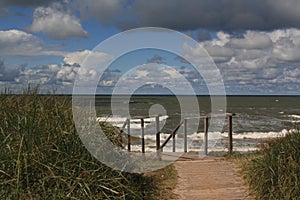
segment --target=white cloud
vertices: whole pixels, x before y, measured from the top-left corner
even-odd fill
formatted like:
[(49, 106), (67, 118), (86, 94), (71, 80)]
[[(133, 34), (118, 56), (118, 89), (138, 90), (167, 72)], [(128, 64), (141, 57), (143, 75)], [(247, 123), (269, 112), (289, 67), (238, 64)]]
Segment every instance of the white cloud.
[[(204, 47), (217, 63), (220, 62), (229, 64), (230, 60), (235, 57), (235, 61), (248, 68), (256, 68), (272, 66), (281, 64), (284, 62), (289, 62), (296, 63), (300, 61), (300, 30), (296, 29), (287, 29), (285, 30), (276, 30), (271, 32), (251, 31), (246, 32), (240, 37), (231, 36), (227, 35), (222, 32), (217, 33), (218, 37), (214, 39), (209, 41), (201, 42), (202, 46)], [(193, 50), (191, 49), (187, 55), (196, 57), (195, 53), (197, 50)]]
[[(207, 67), (207, 64), (210, 64), (211, 62), (210, 56), (205, 48), (204, 47), (203, 49), (204, 45), (199, 44), (201, 45), (190, 46), (187, 44), (183, 44), (183, 48), (184, 58), (186, 58), (190, 61), (198, 64), (202, 64)], [(205, 44), (205, 47), (209, 47), (207, 46)]]
[(216, 35), (217, 37), (218, 38), (211, 41), (212, 45), (217, 46), (223, 46), (229, 42), (230, 40), (230, 35), (221, 31), (219, 33), (218, 31)]
[(67, 81), (65, 80), (70, 81), (74, 81), (75, 75), (76, 75), (76, 71), (75, 71), (73, 66), (64, 66), (60, 68), (56, 75), (56, 77), (57, 79)]
[(173, 79), (181, 78), (181, 74), (179, 73), (177, 73), (179, 72), (175, 70), (165, 69), (163, 72), (167, 74), (168, 74), (169, 77)]
[(137, 73), (136, 74), (134, 78), (136, 79), (145, 78), (149, 75), (149, 72), (146, 70), (139, 70), (135, 72)]
[(285, 76), (289, 77), (298, 78), (298, 82), (300, 82), (300, 78), (299, 80), (300, 74), (300, 69), (299, 68), (295, 68), (295, 69), (285, 71)]
[[(126, 73), (122, 75), (115, 86), (117, 91), (122, 93), (126, 93), (144, 86), (148, 87), (157, 88), (161, 87), (165, 88), (169, 88), (172, 92), (189, 93), (191, 85), (187, 77), (182, 74), (173, 66), (162, 65), (156, 64), (150, 63), (152, 64), (147, 64), (138, 66), (130, 70)], [(150, 91), (150, 93), (152, 92), (154, 91)]]
[(68, 65), (64, 64), (58, 65), (52, 64), (50, 65), (38, 66), (24, 71), (18, 78), (20, 84), (25, 84), (28, 82), (32, 84), (40, 84), (41, 90), (44, 92), (49, 92), (50, 90), (57, 89), (59, 93), (60, 92), (66, 92), (68, 93), (72, 91), (73, 84), (79, 67), (78, 65)]
[(272, 52), (274, 57), (274, 58), (278, 59), (282, 61), (293, 62), (299, 62), (300, 60), (300, 30), (296, 29), (289, 29), (285, 30), (279, 30), (269, 33), (270, 36), (274, 42), (274, 47)]
[[(229, 35), (222, 32), (216, 33), (217, 37), (211, 40), (200, 42), (201, 46), (205, 48), (216, 63), (221, 72), (224, 81), (227, 86), (228, 91), (233, 92), (245, 90), (248, 87), (251, 92), (264, 93), (273, 92), (290, 93), (298, 94), (300, 91), (289, 91), (290, 86), (299, 84), (299, 70), (295, 70), (300, 67), (300, 30), (296, 29), (286, 29), (284, 30), (276, 30), (271, 32), (253, 31), (247, 31), (242, 35)], [(205, 58), (204, 55), (198, 48), (184, 47), (187, 58), (201, 59)]]
[(212, 56), (215, 62), (223, 62), (230, 61), (230, 60), (234, 55), (234, 51), (230, 48), (225, 47), (213, 46), (207, 45), (209, 46), (205, 46), (205, 48), (210, 56)]
[(293, 62), (299, 61), (300, 63), (300, 47), (291, 48), (277, 47), (273, 50), (273, 52), (274, 56), (280, 60), (282, 61)]
[(253, 69), (262, 68), (260, 67), (265, 67), (266, 62), (265, 61), (264, 59), (256, 59), (254, 60), (242, 60), (238, 63), (244, 68)]
[(269, 67), (271, 68), (265, 68), (262, 70), (261, 77), (264, 79), (274, 80), (274, 79), (279, 77), (281, 74), (280, 70), (281, 72), (281, 70), (276, 69), (278, 68), (273, 68)]
[(272, 42), (276, 43), (277, 42), (282, 38), (289, 37), (289, 33), (288, 35), (287, 30), (279, 29), (280, 30), (276, 30), (269, 33), (268, 34), (270, 37), (272, 41)]
[(106, 80), (108, 81), (103, 80), (100, 84), (100, 86), (107, 86), (105, 87), (109, 86), (113, 86), (115, 84), (114, 80)]
[(19, 55), (33, 55), (42, 51), (42, 42), (36, 37), (31, 34), (27, 33), (23, 31), (13, 29), (11, 30), (0, 30), (0, 55), (4, 56)]
[(9, 30), (0, 30), (0, 57), (13, 56), (62, 56), (66, 53), (55, 49), (51, 50), (52, 47), (47, 46), (42, 40), (32, 34), (24, 32), (24, 31), (13, 29)]
[(229, 43), (229, 44), (232, 48), (239, 49), (264, 49), (269, 48), (272, 44), (272, 42), (270, 38), (264, 33), (257, 32), (253, 31), (247, 31), (246, 34), (243, 35), (244, 37), (240, 39), (232, 38)]
[(86, 67), (92, 66), (96, 66), (99, 64), (105, 63), (112, 60), (113, 58), (113, 56), (106, 53), (100, 52), (95, 52), (88, 50), (82, 50), (84, 51), (72, 52), (68, 53), (65, 55), (64, 62), (68, 64), (72, 65), (76, 63), (80, 65), (81, 65), (84, 63)]
[(33, 22), (29, 29), (30, 31), (35, 32), (41, 32), (54, 39), (65, 39), (73, 37), (87, 37), (87, 32), (83, 29), (81, 24), (79, 20), (75, 16), (71, 14), (69, 10), (65, 8), (59, 3), (53, 3), (51, 7), (37, 7), (33, 15)]
[(53, 72), (58, 71), (59, 70), (59, 66), (55, 64), (51, 64), (48, 66), (50, 71)]

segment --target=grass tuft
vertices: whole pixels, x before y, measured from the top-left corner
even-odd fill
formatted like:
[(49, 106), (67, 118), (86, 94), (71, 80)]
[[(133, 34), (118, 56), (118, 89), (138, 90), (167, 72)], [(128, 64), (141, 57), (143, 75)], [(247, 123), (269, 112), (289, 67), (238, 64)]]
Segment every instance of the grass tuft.
[[(83, 145), (77, 134), (72, 117), (72, 108), (70, 98), (64, 96), (48, 95), (39, 95), (39, 88), (32, 88), (28, 87), (20, 94), (15, 95), (10, 93), (8, 88), (0, 96), (0, 195), (0, 199), (119, 199), (169, 199), (159, 194), (164, 190), (171, 194), (170, 188), (161, 188), (162, 182), (161, 176), (168, 178), (168, 174), (171, 174), (175, 170), (170, 166), (155, 173), (146, 175), (126, 173), (114, 170), (104, 165), (90, 155)], [(112, 142), (118, 145), (122, 144), (121, 138), (117, 133), (116, 129), (108, 124), (102, 123), (102, 128)]]
[(249, 184), (251, 190), (256, 199), (298, 199), (300, 196), (300, 135), (299, 130), (294, 133), (286, 135), (286, 137), (268, 141), (268, 147), (254, 154), (243, 156), (238, 159), (242, 167), (242, 172), (246, 180)]

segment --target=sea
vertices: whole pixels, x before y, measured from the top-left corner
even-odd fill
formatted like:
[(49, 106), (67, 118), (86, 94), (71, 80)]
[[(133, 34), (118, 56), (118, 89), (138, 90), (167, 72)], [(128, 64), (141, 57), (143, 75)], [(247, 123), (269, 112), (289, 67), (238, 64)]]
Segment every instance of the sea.
[[(100, 95), (95, 97), (95, 107), (99, 121), (105, 121), (122, 129), (127, 118), (132, 118), (130, 122), (130, 134), (136, 138), (141, 138), (143, 133), (146, 143), (145, 149), (147, 153), (156, 151), (156, 139), (157, 127), (154, 115), (159, 115), (160, 142), (162, 144), (181, 121), (185, 117), (194, 118), (192, 117), (206, 116), (217, 113), (230, 113), (234, 114), (232, 122), (233, 134), (233, 150), (242, 153), (252, 152), (260, 149), (269, 140), (275, 138), (282, 137), (289, 133), (296, 134), (300, 124), (300, 96), (234, 96), (218, 97), (204, 96), (190, 97), (196, 99), (197, 104), (195, 108), (199, 107), (199, 113), (185, 113), (184, 105), (194, 106), (188, 103), (189, 97), (181, 99), (177, 96), (159, 95), (135, 95), (130, 97), (121, 95), (112, 97), (110, 96)], [(227, 118), (221, 117), (217, 117), (211, 123), (211, 125), (217, 124), (217, 127), (213, 127), (208, 129), (209, 152), (224, 152), (228, 151), (228, 124)], [(204, 123), (202, 119), (187, 119), (187, 150), (191, 152), (203, 151), (204, 131)], [(182, 124), (176, 134), (175, 140), (176, 152), (184, 152), (184, 127)], [(139, 139), (136, 139), (131, 148), (132, 151), (141, 151), (141, 144)], [(217, 104), (213, 109), (214, 99), (219, 98), (226, 101), (219, 109)], [(173, 151), (173, 143), (171, 139), (164, 148), (165, 152)], [(141, 119), (132, 119), (138, 116), (144, 116), (144, 131), (142, 134)], [(123, 134), (127, 134), (128, 130), (125, 125)], [(183, 103), (182, 101), (188, 101)]]

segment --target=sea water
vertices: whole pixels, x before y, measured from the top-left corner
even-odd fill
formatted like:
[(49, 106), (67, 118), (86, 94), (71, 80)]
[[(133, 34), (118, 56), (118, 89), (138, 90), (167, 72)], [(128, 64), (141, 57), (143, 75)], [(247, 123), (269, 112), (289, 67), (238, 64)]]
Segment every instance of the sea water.
[[(237, 114), (233, 118), (233, 150), (241, 152), (256, 151), (264, 141), (273, 138), (282, 137), (288, 133), (294, 133), (300, 125), (300, 96), (226, 96), (226, 108), (220, 108), (220, 113), (233, 113)], [(161, 142), (162, 144), (170, 134), (171, 131), (179, 124), (182, 119), (183, 113), (177, 96), (154, 96), (146, 95), (144, 96), (138, 95), (130, 97), (128, 102), (126, 96), (120, 96), (114, 97), (114, 102), (121, 111), (117, 113), (129, 113), (129, 117), (140, 116), (148, 116), (152, 106), (156, 105), (160, 105), (162, 109), (160, 115), (160, 124), (159, 122)], [(99, 121), (106, 121), (118, 127), (122, 127), (128, 116), (114, 115), (112, 112), (111, 96), (96, 96), (95, 100), (95, 104)], [(228, 129), (226, 120), (216, 118), (215, 122), (220, 124), (223, 128), (217, 130), (209, 129), (208, 138), (209, 143), (211, 143), (209, 151), (227, 151), (228, 139)], [(199, 151), (203, 150), (203, 134), (204, 124), (202, 120), (188, 120), (187, 125), (188, 151)], [(155, 118), (145, 119), (144, 137), (146, 141), (146, 145), (145, 149), (150, 152), (156, 150), (156, 129)], [(211, 113), (212, 100), (210, 96), (197, 96), (199, 107), (199, 115), (204, 116)], [(182, 125), (175, 136), (176, 151), (182, 152), (184, 144), (184, 128)], [(131, 135), (137, 137), (141, 137), (141, 124), (139, 119), (131, 120), (130, 131)], [(131, 146), (133, 151), (141, 151), (141, 146), (138, 142)], [(163, 151), (172, 151), (172, 140), (170, 140)], [(189, 102), (189, 97), (185, 99)], [(123, 133), (126, 134), (126, 128)], [(183, 116), (187, 116), (186, 112)]]

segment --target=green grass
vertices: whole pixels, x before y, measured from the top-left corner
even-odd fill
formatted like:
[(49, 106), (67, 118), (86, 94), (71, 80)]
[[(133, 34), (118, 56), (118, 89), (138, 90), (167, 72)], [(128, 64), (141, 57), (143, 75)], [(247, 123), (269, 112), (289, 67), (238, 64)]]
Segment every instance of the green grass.
[[(48, 95), (39, 95), (38, 88), (31, 88), (29, 87), (18, 95), (9, 94), (9, 90), (5, 90), (0, 96), (0, 199), (169, 199), (172, 195), (172, 188), (175, 187), (176, 177), (173, 166), (169, 166), (154, 173), (144, 174), (134, 174), (117, 171), (106, 166), (91, 156), (82, 143), (76, 132), (72, 116), (72, 108), (70, 99), (62, 96)], [(102, 128), (110, 140), (117, 145), (121, 145), (121, 138), (115, 128), (103, 122)]]
[(248, 182), (251, 192), (256, 199), (299, 199), (300, 195), (300, 133), (298, 131), (292, 134), (289, 134), (285, 137), (268, 141), (269, 147), (256, 153), (240, 157), (237, 160), (242, 168), (242, 172), (246, 181)]

